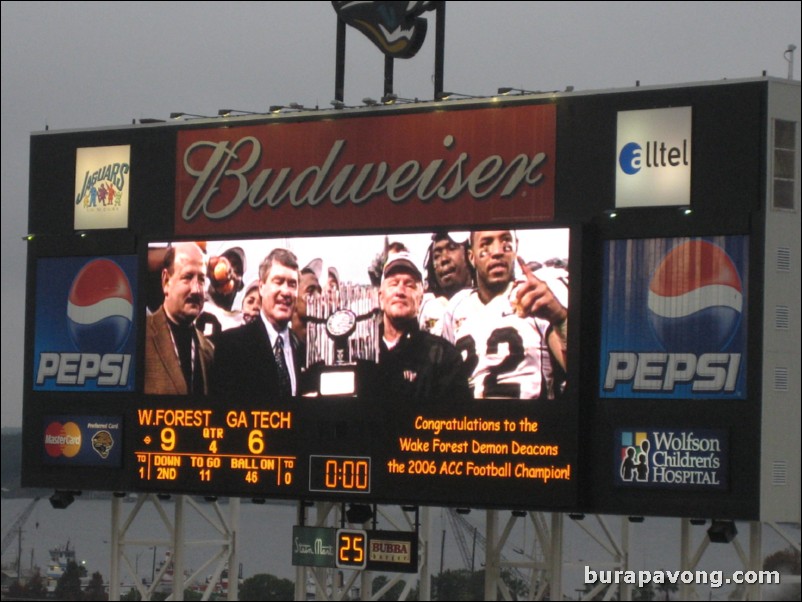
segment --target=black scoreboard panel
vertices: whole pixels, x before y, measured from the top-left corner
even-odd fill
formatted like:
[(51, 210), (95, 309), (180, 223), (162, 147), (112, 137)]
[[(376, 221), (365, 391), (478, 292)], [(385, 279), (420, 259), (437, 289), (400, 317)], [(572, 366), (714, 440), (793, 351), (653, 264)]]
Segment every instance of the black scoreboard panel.
[[(103, 419), (122, 424), (122, 437), (113, 434), (114, 444), (123, 446), (120, 468), (45, 466), (39, 474), (59, 489), (79, 490), (88, 487), (125, 491), (361, 502), (459, 505), (469, 498), (478, 506), (513, 508), (570, 508), (576, 495), (577, 470), (576, 466), (575, 417), (569, 407), (536, 407), (532, 402), (496, 400), (424, 405), (390, 405), (382, 399), (319, 397), (273, 402), (266, 398), (245, 406), (222, 399), (174, 399), (151, 397), (131, 402), (131, 407), (116, 415), (107, 407)], [(63, 424), (94, 425), (79, 415), (59, 416)], [(47, 455), (40, 445), (34, 453)]]
[(391, 407), (382, 399), (301, 398), (287, 403), (261, 402), (256, 410), (223, 401), (195, 409), (180, 401), (169, 406), (162, 401), (140, 403), (127, 437), (132, 443), (133, 489), (147, 491), (184, 491), (209, 495), (224, 491), (243, 496), (366, 501), (437, 502), (457, 505), (468, 494), (481, 505), (544, 506), (570, 506), (576, 482), (575, 450), (571, 412), (555, 407), (548, 411), (534, 410), (529, 402), (497, 400), (433, 406)]

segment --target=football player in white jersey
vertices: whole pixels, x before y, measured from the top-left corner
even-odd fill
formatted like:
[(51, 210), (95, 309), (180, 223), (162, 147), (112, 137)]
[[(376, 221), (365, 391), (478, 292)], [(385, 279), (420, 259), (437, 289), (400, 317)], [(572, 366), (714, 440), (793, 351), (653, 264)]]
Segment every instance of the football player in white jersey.
[[(547, 282), (538, 278), (517, 254), (517, 240), (514, 232), (509, 230), (471, 232), (469, 259), (476, 270), (476, 288), (462, 291), (451, 300), (443, 319), (443, 336), (454, 343), (462, 355), (470, 376), (470, 383), (475, 398), (491, 398), (495, 397), (552, 399), (558, 391), (566, 366), (567, 340), (567, 288), (562, 281)], [(514, 278), (516, 260), (524, 277), (517, 282)], [(557, 297), (551, 286), (564, 288)]]
[(436, 335), (442, 335), (442, 319), (450, 299), (461, 290), (471, 287), (473, 282), (473, 269), (468, 259), (469, 232), (455, 232), (437, 231), (432, 236), (432, 241), (427, 251), (425, 261), (426, 289), (421, 306), (419, 320), (421, 329), (428, 331)]

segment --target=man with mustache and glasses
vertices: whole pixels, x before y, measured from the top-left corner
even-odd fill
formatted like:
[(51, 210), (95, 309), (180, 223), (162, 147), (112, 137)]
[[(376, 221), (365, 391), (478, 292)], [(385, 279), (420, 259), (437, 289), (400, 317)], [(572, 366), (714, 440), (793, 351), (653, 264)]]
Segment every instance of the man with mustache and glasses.
[(299, 268), (296, 256), (289, 250), (278, 248), (270, 252), (259, 266), (259, 291), (261, 299), (261, 310), (256, 318), (240, 327), (222, 331), (215, 341), (215, 361), (212, 382), (212, 389), (214, 393), (246, 400), (254, 403), (280, 399), (288, 399), (300, 393), (300, 372), (304, 364), (305, 352), (304, 345), (292, 331), (290, 325), (299, 294)]
[(208, 393), (209, 372), (213, 359), (213, 346), (196, 327), (195, 322), (203, 309), (206, 266), (206, 258), (200, 247), (194, 241), (171, 245), (165, 253), (161, 277), (161, 282), (164, 299), (161, 307), (147, 318), (145, 365), (145, 394), (181, 395)]
[[(567, 348), (567, 295), (563, 293), (561, 302), (550, 287), (560, 285), (566, 294), (565, 281), (548, 283), (538, 278), (517, 254), (517, 240), (514, 232), (509, 230), (471, 232), (469, 258), (476, 271), (476, 288), (459, 292), (450, 302), (443, 319), (443, 336), (454, 343), (461, 353), (470, 377), (470, 384), (475, 398), (491, 398), (552, 399), (559, 394), (564, 383)], [(524, 278), (516, 283), (514, 274), (517, 261)]]

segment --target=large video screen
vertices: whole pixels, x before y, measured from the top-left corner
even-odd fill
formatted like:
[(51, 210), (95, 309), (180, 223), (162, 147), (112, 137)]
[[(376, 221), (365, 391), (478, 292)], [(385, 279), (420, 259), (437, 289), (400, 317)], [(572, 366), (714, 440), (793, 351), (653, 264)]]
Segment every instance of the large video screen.
[(571, 398), (568, 340), (570, 263), (568, 228), (530, 229), (197, 241), (165, 240), (149, 243), (145, 288), (143, 395), (130, 425), (136, 489), (245, 496), (534, 508), (572, 507), (576, 492), (576, 400)]

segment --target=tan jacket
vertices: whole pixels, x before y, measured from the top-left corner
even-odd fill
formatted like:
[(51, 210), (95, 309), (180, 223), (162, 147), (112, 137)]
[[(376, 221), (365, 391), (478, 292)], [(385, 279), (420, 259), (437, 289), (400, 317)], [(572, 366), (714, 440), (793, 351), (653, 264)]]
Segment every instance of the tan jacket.
[[(147, 317), (146, 334), (145, 367), (145, 394), (185, 395), (188, 393), (186, 384), (170, 333), (165, 312), (163, 306)], [(202, 373), (203, 393), (209, 393), (209, 374), (213, 360), (214, 346), (202, 333), (197, 332), (200, 350), (200, 361)]]

